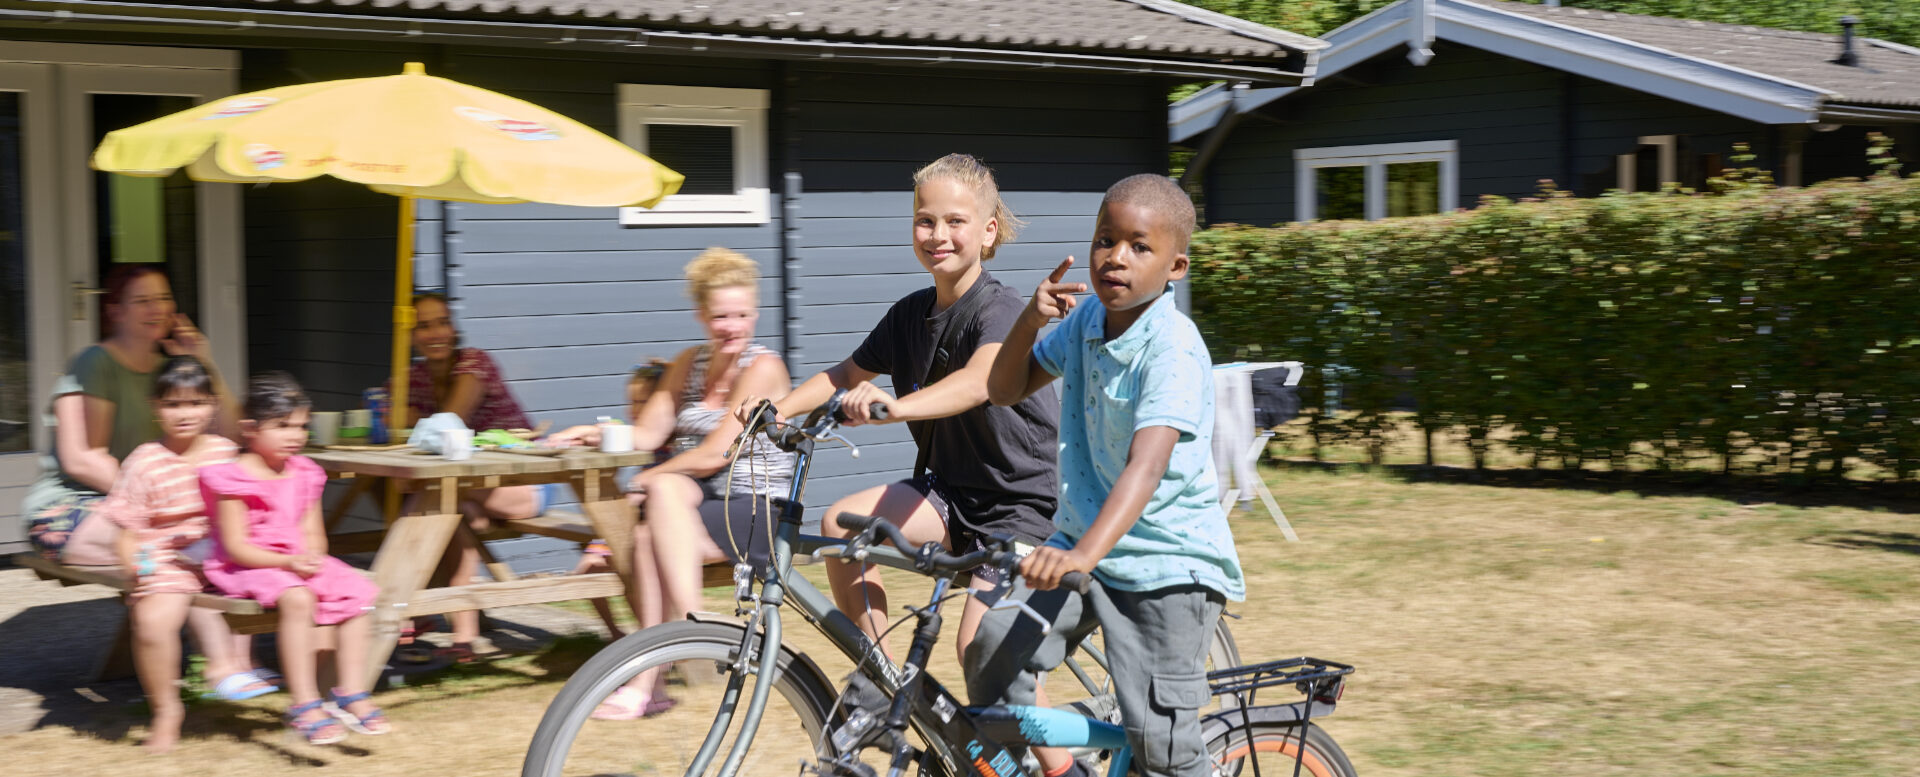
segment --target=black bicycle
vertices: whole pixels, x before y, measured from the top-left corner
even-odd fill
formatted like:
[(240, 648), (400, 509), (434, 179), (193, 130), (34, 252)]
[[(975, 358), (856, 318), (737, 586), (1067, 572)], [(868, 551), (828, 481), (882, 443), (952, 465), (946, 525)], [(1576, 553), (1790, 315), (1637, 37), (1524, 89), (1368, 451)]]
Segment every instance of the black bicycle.
[[(778, 445), (799, 455), (791, 494), (775, 503), (777, 522), (769, 521), (771, 563), (763, 574), (743, 564), (735, 568), (737, 618), (704, 615), (643, 630), (610, 645), (577, 670), (550, 705), (534, 735), (522, 771), (523, 777), (574, 775), (766, 775), (804, 773), (848, 777), (919, 775), (1001, 777), (1039, 773), (1031, 762), (1014, 756), (1030, 745), (1062, 746), (1113, 777), (1127, 774), (1130, 756), (1107, 685), (1076, 660), (1066, 666), (1090, 695), (1054, 709), (1018, 706), (966, 708), (926, 671), (942, 625), (942, 607), (955, 597), (974, 596), (995, 609), (1025, 609), (1025, 603), (1006, 597), (1008, 585), (987, 592), (954, 585), (956, 576), (982, 566), (999, 566), (1009, 582), (1024, 550), (1009, 538), (995, 538), (988, 549), (955, 556), (934, 543), (913, 547), (889, 521), (863, 516), (841, 516), (841, 524), (856, 533), (844, 541), (800, 534), (801, 500), (817, 443), (832, 440), (852, 445), (839, 435), (839, 395), (800, 424), (766, 424), (764, 411), (742, 431), (741, 441), (763, 431)], [(1208, 652), (1216, 703), (1203, 711), (1203, 733), (1218, 774), (1353, 776), (1346, 754), (1314, 720), (1332, 713), (1352, 666), (1307, 657), (1242, 666), (1223, 618)], [(914, 636), (904, 662), (895, 665), (795, 567), (809, 557), (860, 560), (930, 576), (935, 584), (925, 606), (909, 608)], [(589, 713), (607, 696), (643, 671), (673, 668), (678, 684), (676, 706), (643, 723), (591, 722)], [(783, 639), (781, 609), (788, 604), (859, 668), (842, 691), (810, 657)], [(1290, 690), (1305, 696), (1296, 702), (1262, 703), (1261, 696)], [(1081, 650), (1100, 672), (1106, 663), (1097, 648), (1084, 643)], [(1068, 584), (1090, 585), (1083, 575)]]

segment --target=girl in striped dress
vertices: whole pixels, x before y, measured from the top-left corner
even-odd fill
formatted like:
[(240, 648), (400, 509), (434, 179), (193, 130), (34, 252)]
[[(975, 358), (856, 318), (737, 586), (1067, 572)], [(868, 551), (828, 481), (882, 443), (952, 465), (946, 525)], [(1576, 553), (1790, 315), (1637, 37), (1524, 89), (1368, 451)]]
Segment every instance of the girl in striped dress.
[[(196, 636), (204, 642), (230, 640), (217, 611), (192, 611), (192, 598), (207, 587), (201, 566), (209, 546), (209, 521), (199, 488), (199, 468), (233, 459), (238, 449), (228, 438), (206, 432), (219, 405), (205, 365), (190, 356), (177, 356), (166, 362), (153, 382), (152, 407), (164, 436), (134, 448), (122, 464), (117, 481), (98, 510), (120, 528), (116, 545), (122, 566), (137, 578), (129, 602), (135, 633), (136, 667), (153, 714), (146, 748), (165, 753), (176, 743), (185, 711), (178, 692), (181, 625), (193, 619)], [(233, 651), (210, 649), (209, 677), (222, 677), (218, 691), (228, 699), (251, 698), (277, 689), (244, 667), (213, 666), (210, 660)]]

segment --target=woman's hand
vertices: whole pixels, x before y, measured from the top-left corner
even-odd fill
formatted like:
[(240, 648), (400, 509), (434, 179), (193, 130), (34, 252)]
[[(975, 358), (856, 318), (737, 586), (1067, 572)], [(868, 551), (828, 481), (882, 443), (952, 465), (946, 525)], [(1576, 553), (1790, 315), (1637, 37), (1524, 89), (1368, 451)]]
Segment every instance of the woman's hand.
[[(849, 426), (890, 423), (902, 420), (897, 405), (899, 400), (868, 381), (862, 381), (849, 390), (841, 399), (841, 413), (849, 419), (842, 425)], [(870, 405), (877, 403), (886, 408), (888, 417), (884, 419), (875, 419), (870, 416)]]
[(562, 447), (585, 446), (597, 447), (601, 441), (601, 431), (598, 425), (578, 425), (551, 434), (544, 438), (544, 443), (550, 447)]
[(175, 313), (174, 328), (168, 337), (159, 341), (163, 351), (170, 356), (191, 355), (210, 368), (212, 364), (209, 341), (186, 315)]

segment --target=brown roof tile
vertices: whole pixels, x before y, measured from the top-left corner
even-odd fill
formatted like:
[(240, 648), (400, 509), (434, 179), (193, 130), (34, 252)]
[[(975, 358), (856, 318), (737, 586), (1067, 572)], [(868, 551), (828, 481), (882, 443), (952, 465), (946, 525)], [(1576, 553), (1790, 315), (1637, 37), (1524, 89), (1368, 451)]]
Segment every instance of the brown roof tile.
[(328, 5), (331, 12), (425, 18), (472, 18), (507, 17), (552, 23), (635, 24), (677, 30), (761, 35), (818, 37), (846, 41), (1053, 50), (1069, 52), (1263, 60), (1265, 64), (1297, 55), (1302, 47), (1319, 48), (1315, 40), (1159, 0), (228, 0), (216, 3), (229, 7), (267, 7), (312, 11)]
[[(1609, 12), (1571, 7), (1552, 7), (1499, 0), (1472, 0), (1475, 4), (1545, 20), (1834, 92), (1831, 102), (1869, 105), (1920, 106), (1920, 53), (1907, 47), (1862, 40), (1855, 41), (1861, 65), (1845, 66), (1831, 62), (1841, 52), (1840, 36), (1834, 35)], [(1856, 28), (1864, 36), (1873, 31)]]

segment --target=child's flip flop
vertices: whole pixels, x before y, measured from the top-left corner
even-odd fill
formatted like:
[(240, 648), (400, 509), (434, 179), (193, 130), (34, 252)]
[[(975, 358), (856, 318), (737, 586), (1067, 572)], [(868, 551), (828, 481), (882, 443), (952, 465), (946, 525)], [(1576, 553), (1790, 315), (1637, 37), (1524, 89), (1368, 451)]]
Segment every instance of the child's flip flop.
[(255, 672), (240, 672), (228, 676), (217, 683), (212, 691), (203, 694), (203, 698), (214, 698), (231, 702), (243, 701), (279, 691), (280, 687), (260, 677)]

